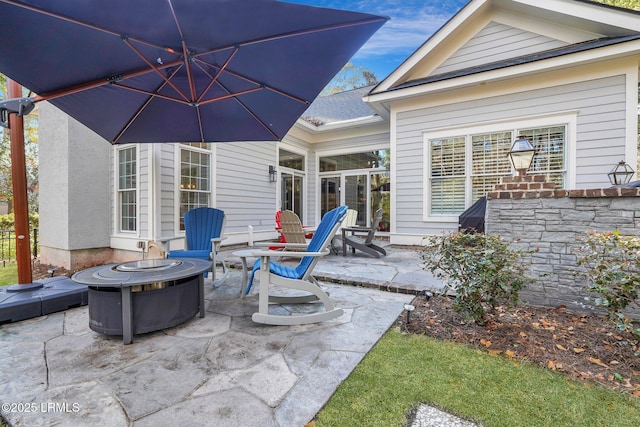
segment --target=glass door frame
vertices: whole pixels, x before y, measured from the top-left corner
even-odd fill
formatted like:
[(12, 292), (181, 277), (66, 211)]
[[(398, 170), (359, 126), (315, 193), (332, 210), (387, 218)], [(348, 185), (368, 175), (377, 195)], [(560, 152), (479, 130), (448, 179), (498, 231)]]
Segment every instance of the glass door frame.
[[(369, 173), (372, 169), (359, 169), (357, 170), (349, 170), (341, 171), (341, 199), (340, 203), (358, 211), (357, 225), (367, 227), (371, 224), (370, 201), (370, 178)], [(364, 182), (362, 185), (362, 189), (364, 193), (364, 201), (358, 200), (361, 196), (356, 189), (356, 195), (346, 194), (350, 188), (348, 188), (347, 181), (349, 177), (364, 177)], [(349, 201), (351, 201), (351, 196), (356, 198), (355, 205), (346, 201), (349, 196)]]
[[(306, 211), (305, 204), (306, 200), (305, 187), (305, 181), (306, 175), (304, 172), (297, 170), (288, 168), (280, 167), (279, 173), (279, 210), (292, 210), (298, 215), (302, 222), (306, 222)], [(286, 200), (287, 180), (291, 180), (291, 194), (292, 192), (291, 202), (293, 206), (287, 206), (288, 200)], [(299, 181), (299, 188), (296, 188), (296, 182)]]
[[(320, 189), (320, 214), (322, 214), (322, 202), (323, 192), (322, 185), (323, 179), (328, 178), (339, 179), (339, 188), (335, 190), (338, 194), (337, 201), (337, 205), (348, 205), (350, 209), (355, 209), (359, 211), (358, 225), (365, 226), (370, 226), (373, 214), (371, 205), (372, 201), (372, 193), (371, 189), (372, 175), (388, 173), (388, 171), (381, 169), (355, 169), (351, 170), (324, 172), (319, 175)], [(347, 203), (347, 177), (361, 176), (365, 177), (364, 190), (365, 200), (357, 204), (362, 205), (364, 202), (364, 210), (359, 206), (352, 206)]]

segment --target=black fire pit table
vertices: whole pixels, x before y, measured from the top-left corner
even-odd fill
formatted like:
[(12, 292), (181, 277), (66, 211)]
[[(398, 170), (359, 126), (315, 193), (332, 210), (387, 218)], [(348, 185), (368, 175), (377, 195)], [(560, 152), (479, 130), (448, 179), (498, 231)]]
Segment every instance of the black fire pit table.
[(204, 295), (204, 274), (211, 266), (210, 262), (197, 259), (151, 259), (99, 266), (78, 272), (72, 276), (72, 280), (88, 286), (89, 325), (92, 330), (109, 335), (122, 335), (124, 344), (131, 344), (134, 335), (160, 330), (178, 325), (192, 318), (198, 311), (201, 318), (205, 316)]

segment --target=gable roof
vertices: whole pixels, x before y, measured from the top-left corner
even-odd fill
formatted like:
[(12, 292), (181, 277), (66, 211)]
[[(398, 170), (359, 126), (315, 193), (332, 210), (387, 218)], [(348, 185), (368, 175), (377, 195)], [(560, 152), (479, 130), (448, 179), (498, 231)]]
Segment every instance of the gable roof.
[(629, 41), (640, 40), (640, 34), (636, 34), (628, 36), (603, 38), (574, 44), (537, 53), (485, 64), (477, 66), (430, 76), (414, 80), (411, 80), (388, 89), (390, 91), (456, 78), (517, 65), (519, 65), (570, 54), (613, 45)]
[[(436, 68), (467, 43), (493, 20), (499, 21), (515, 27), (520, 26), (530, 31), (545, 30), (554, 38), (563, 39), (568, 49), (565, 53), (555, 52), (556, 56), (609, 46), (613, 44), (636, 40), (633, 37), (624, 41), (623, 37), (640, 34), (638, 25), (640, 12), (601, 4), (585, 0), (472, 0), (467, 4), (385, 79), (372, 90), (369, 95), (373, 95), (406, 86), (409, 82), (422, 80), (423, 84), (429, 81)], [(603, 44), (582, 45), (582, 43), (604, 39)], [(500, 66), (504, 67), (518, 64), (503, 60)], [(467, 76), (470, 70), (456, 70)], [(529, 62), (534, 61), (533, 56), (527, 59), (518, 58)], [(479, 66), (473, 73), (481, 72)], [(447, 78), (456, 77), (451, 73)]]

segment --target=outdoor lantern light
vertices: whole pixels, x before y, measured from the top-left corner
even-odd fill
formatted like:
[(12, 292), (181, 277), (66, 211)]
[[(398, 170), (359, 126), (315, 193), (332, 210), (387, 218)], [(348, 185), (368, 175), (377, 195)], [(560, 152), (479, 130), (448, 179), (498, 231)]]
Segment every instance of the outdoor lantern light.
[(517, 140), (515, 140), (508, 154), (513, 166), (518, 172), (519, 176), (524, 176), (531, 165), (535, 152), (534, 148), (527, 137), (523, 136), (519, 136)]
[(626, 162), (622, 160), (607, 174), (612, 185), (621, 185), (629, 183), (632, 177), (635, 172)]
[(277, 180), (277, 172), (274, 166), (273, 165), (269, 165), (269, 169), (268, 170), (269, 172), (270, 182), (276, 182)]

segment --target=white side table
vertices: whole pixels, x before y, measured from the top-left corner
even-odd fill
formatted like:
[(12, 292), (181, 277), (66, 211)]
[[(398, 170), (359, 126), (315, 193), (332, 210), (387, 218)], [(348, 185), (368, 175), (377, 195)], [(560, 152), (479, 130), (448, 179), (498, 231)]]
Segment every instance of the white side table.
[(248, 248), (250, 249), (245, 249), (233, 252), (232, 255), (240, 258), (242, 263), (243, 270), (242, 275), (242, 280), (241, 293), (240, 291), (241, 298), (243, 298), (248, 284), (248, 271), (247, 258), (252, 257), (258, 258), (252, 254), (261, 250), (261, 248)]

